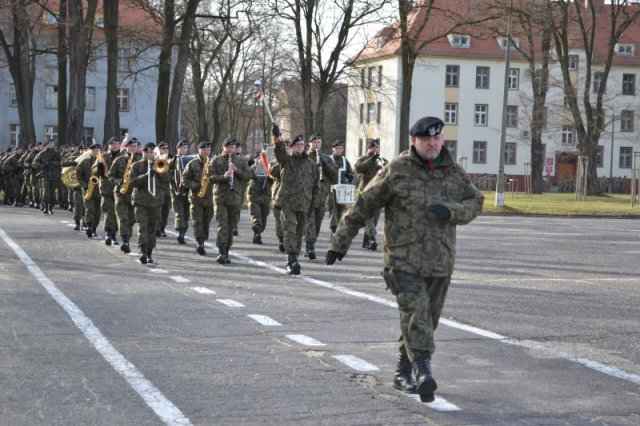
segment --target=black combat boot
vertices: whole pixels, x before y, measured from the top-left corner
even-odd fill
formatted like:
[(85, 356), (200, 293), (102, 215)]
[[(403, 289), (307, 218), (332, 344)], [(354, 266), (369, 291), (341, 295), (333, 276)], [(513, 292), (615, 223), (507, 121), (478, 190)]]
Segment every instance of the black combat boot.
[(365, 233), (363, 237), (362, 248), (368, 248), (369, 244), (369, 238)]
[(161, 236), (161, 232), (160, 228), (157, 228), (156, 231), (156, 237), (160, 237)]
[(337, 229), (337, 227), (336, 226), (332, 226), (330, 227), (331, 233), (332, 238), (335, 233)]
[(221, 245), (218, 245), (219, 254), (216, 259), (216, 262), (220, 264), (225, 264), (226, 262), (226, 247)]
[(229, 254), (229, 247), (225, 247), (225, 253), (224, 251), (225, 257), (225, 264), (230, 264), (231, 262)]
[(153, 248), (149, 248), (151, 247), (147, 248), (147, 263), (151, 264), (155, 263), (154, 262), (152, 258), (152, 254)]
[(417, 393), (417, 387), (416, 382), (413, 376), (412, 365), (407, 355), (405, 350), (400, 350), (396, 370), (394, 377), (393, 384), (394, 388), (402, 391), (406, 393)]
[(204, 245), (204, 239), (202, 238), (196, 238), (197, 243), (197, 247), (196, 249), (197, 253), (201, 255), (205, 255), (206, 253)]
[(121, 235), (123, 242), (120, 248), (122, 252), (123, 251), (126, 254), (130, 253), (131, 250), (129, 244), (129, 236), (127, 235)]
[(70, 212), (73, 212), (73, 206), (70, 205), (68, 208), (69, 213)]
[(237, 224), (235, 227), (234, 225), (233, 236), (237, 236), (239, 235), (238, 232)]
[(48, 215), (49, 213), (49, 209), (47, 204), (42, 204), (42, 206), (40, 210), (43, 214)]
[(92, 238), (93, 236), (93, 227), (91, 223), (88, 223), (86, 226), (86, 230), (85, 232), (88, 238)]
[(110, 231), (111, 235), (111, 238), (114, 245), (119, 245), (119, 241), (118, 243), (116, 236), (116, 231)]
[(98, 227), (94, 226), (92, 228), (92, 235), (95, 237), (99, 236), (97, 234), (97, 228)]
[(262, 244), (261, 235), (260, 229), (258, 227), (254, 227), (253, 229), (254, 233), (253, 240), (252, 242), (255, 244)]
[(53, 211), (53, 204), (49, 204), (48, 207), (48, 214), (52, 215), (54, 214)]
[(437, 384), (432, 375), (431, 371), (430, 358), (427, 356), (421, 356), (413, 361), (412, 366), (413, 372), (416, 378), (416, 388), (422, 402), (433, 402), (435, 398), (434, 392), (437, 388)]
[(316, 258), (315, 248), (314, 243), (310, 242), (306, 242), (306, 249), (304, 253), (304, 256), (309, 258), (311, 260), (315, 260)]
[(301, 267), (299, 263), (298, 264), (297, 254), (289, 254), (288, 257), (287, 272), (291, 275), (299, 275), (301, 271)]
[(283, 237), (278, 237), (279, 243), (279, 251), (283, 253), (285, 252), (284, 242), (283, 241)]
[(42, 211), (40, 203), (35, 203), (33, 207), (36, 209), (38, 209)]
[(185, 231), (186, 230), (183, 229), (179, 230), (179, 234), (177, 238), (178, 243), (181, 244), (186, 244), (185, 237)]
[(167, 237), (167, 236), (166, 232), (164, 228), (161, 228), (160, 231), (160, 236), (163, 237)]
[(368, 245), (366, 248), (370, 250), (375, 251), (377, 250), (377, 243), (375, 239), (375, 237), (371, 237), (370, 236)]
[(33, 208), (34, 206), (34, 202), (32, 201), (30, 201), (28, 205), (28, 207)]
[(140, 247), (140, 253), (139, 262), (142, 264), (147, 264), (147, 246), (143, 245), (141, 246)]
[(80, 229), (80, 221), (78, 220), (75, 221), (75, 225), (74, 229), (75, 231), (79, 231)]
[(106, 233), (105, 241), (105, 245), (110, 246), (111, 246), (112, 242), (111, 234), (108, 230)]

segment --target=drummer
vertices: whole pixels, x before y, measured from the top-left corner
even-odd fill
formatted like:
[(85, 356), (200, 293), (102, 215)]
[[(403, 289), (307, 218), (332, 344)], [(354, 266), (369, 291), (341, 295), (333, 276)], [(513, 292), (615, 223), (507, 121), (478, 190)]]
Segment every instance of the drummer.
[[(338, 179), (338, 185), (349, 185), (353, 187), (351, 193), (355, 195), (355, 174), (349, 162), (344, 155), (344, 140), (338, 139), (333, 142), (331, 147), (332, 151), (332, 155), (331, 156), (339, 170)], [(330, 192), (327, 198), (327, 210), (329, 211), (330, 219), (330, 227), (332, 235), (334, 234), (336, 230), (341, 217), (347, 205), (343, 200), (338, 200), (336, 197), (335, 187), (334, 190)]]

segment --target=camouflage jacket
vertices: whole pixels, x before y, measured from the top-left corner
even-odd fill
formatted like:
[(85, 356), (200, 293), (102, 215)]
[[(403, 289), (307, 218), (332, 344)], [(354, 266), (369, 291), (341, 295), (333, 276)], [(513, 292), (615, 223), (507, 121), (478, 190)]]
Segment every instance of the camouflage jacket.
[(51, 148), (51, 149), (42, 150), (38, 155), (36, 155), (32, 163), (32, 166), (38, 175), (44, 179), (51, 180), (55, 180), (60, 179), (61, 169), (61, 160), (58, 152)]
[(258, 167), (259, 158), (251, 167), (253, 174), (252, 178), (248, 185), (247, 194), (248, 201), (261, 204), (268, 204), (271, 199), (273, 180), (268, 176), (259, 176), (255, 174)]
[(243, 189), (246, 188), (246, 184), (252, 177), (252, 172), (249, 168), (245, 160), (236, 155), (231, 154), (231, 161), (237, 168), (233, 177), (233, 191), (231, 188), (231, 181), (223, 175), (229, 170), (229, 154), (222, 153), (213, 158), (210, 163), (208, 172), (210, 183), (214, 185), (213, 194), (215, 203), (222, 203), (226, 205), (236, 205), (241, 206), (244, 198), (244, 194)]
[(159, 208), (162, 204), (164, 196), (160, 189), (160, 185), (168, 185), (169, 177), (169, 173), (158, 174), (154, 172), (152, 179), (155, 179), (155, 195), (152, 195), (148, 188), (149, 184), (148, 172), (149, 164), (148, 159), (142, 158), (131, 165), (131, 184), (133, 188), (131, 199), (134, 206), (139, 206), (151, 208)]
[(371, 180), (375, 177), (377, 173), (383, 166), (382, 164), (385, 160), (378, 156), (374, 156), (374, 154), (370, 152), (358, 158), (354, 166), (358, 175), (359, 189), (361, 192)]
[(21, 177), (22, 169), (19, 162), (20, 158), (23, 154), (14, 154), (3, 160), (2, 167), (6, 177), (13, 179), (18, 179)]
[(206, 159), (198, 155), (189, 162), (183, 171), (182, 176), (182, 184), (184, 187), (189, 189), (189, 201), (191, 204), (195, 203), (202, 206), (209, 206), (213, 204), (212, 192), (213, 182), (209, 181), (204, 197), (200, 198), (197, 195), (200, 190), (202, 181), (202, 172)]
[(88, 156), (82, 160), (77, 164), (76, 169), (76, 176), (78, 181), (83, 189), (86, 190), (88, 187), (90, 179), (92, 175), (92, 165), (95, 160), (95, 158), (91, 156)]
[(115, 161), (122, 153), (119, 151), (114, 152), (108, 151), (105, 155), (103, 152), (103, 157), (107, 165), (108, 170), (104, 170), (104, 166), (97, 160), (93, 163), (92, 168), (92, 173), (99, 177), (100, 181), (99, 186), (100, 194), (104, 196), (114, 197), (114, 185), (111, 181), (108, 176), (108, 172)]
[[(454, 267), (456, 239), (456, 226), (468, 223), (480, 214), (485, 197), (472, 183), (462, 168), (453, 161), (447, 150), (443, 147), (441, 153), (442, 160), (435, 170), (430, 171), (415, 153), (398, 157), (360, 193), (355, 205), (343, 218), (331, 242), (330, 249), (346, 254), (351, 241), (368, 218), (381, 208), (385, 208), (384, 251), (385, 267), (420, 276), (451, 276)], [(451, 219), (440, 223), (428, 209), (431, 204), (443, 204), (451, 211)]]
[(279, 208), (307, 212), (310, 207), (315, 186), (318, 185), (318, 175), (316, 163), (308, 158), (307, 152), (303, 152), (299, 155), (288, 155), (283, 143), (277, 142), (275, 146), (275, 150), (276, 158), (281, 167), (280, 176), (281, 182), (280, 187), (276, 196), (275, 203)]
[[(127, 165), (132, 154), (128, 153), (125, 153), (115, 158), (109, 169), (108, 176), (111, 183), (114, 187), (114, 195), (118, 198), (124, 196), (119, 192), (125, 177), (126, 169)], [(133, 187), (130, 182), (128, 193), (124, 195), (126, 203), (131, 195)], [(142, 158), (141, 153), (135, 153), (133, 158), (131, 168), (134, 163)]]
[(320, 153), (320, 157), (323, 161), (322, 170), (322, 180), (319, 179), (320, 175), (320, 166), (318, 166), (318, 162), (315, 150), (309, 150), (308, 155), (309, 159), (316, 165), (316, 173), (318, 176), (318, 185), (314, 186), (314, 191), (312, 197), (312, 206), (317, 208), (317, 207), (325, 205), (328, 195), (331, 190), (331, 186), (337, 183), (338, 174), (338, 170), (331, 156)]
[(273, 160), (269, 165), (270, 174), (273, 178), (273, 183), (271, 187), (271, 197), (274, 202), (276, 198), (278, 190), (279, 190), (281, 182), (280, 175), (280, 165), (277, 160)]

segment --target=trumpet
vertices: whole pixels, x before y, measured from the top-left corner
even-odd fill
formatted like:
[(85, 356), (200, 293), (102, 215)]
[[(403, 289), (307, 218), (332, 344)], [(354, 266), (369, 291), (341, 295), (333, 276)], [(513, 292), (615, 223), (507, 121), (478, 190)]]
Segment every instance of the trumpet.
[(152, 196), (156, 196), (156, 175), (162, 175), (168, 172), (168, 162), (162, 159), (156, 158), (155, 160), (149, 157), (148, 162), (148, 167), (147, 171), (148, 183), (147, 189)]
[(87, 190), (85, 193), (84, 198), (85, 200), (89, 200), (93, 197), (93, 193), (97, 184), (98, 184), (98, 178), (94, 175), (93, 175), (89, 178), (89, 182)]

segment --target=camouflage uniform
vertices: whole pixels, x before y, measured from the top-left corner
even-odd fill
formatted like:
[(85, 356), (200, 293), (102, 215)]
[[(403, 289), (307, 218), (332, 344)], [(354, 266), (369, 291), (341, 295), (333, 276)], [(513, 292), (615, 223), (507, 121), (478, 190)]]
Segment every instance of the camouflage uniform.
[[(358, 159), (354, 166), (355, 169), (358, 174), (359, 188), (359, 192), (362, 192), (369, 182), (375, 177), (379, 170), (383, 167), (382, 163), (384, 162), (379, 155), (369, 152)], [(377, 223), (380, 215), (380, 210), (377, 210), (367, 221), (365, 227), (363, 247), (367, 247), (369, 241), (371, 240), (375, 241)]]
[[(344, 254), (361, 227), (381, 208), (385, 208), (384, 277), (388, 287), (396, 297), (399, 307), (402, 336), (400, 345), (411, 360), (423, 356), (428, 356), (435, 351), (433, 332), (438, 324), (454, 265), (456, 226), (468, 223), (480, 214), (484, 198), (481, 192), (475, 188), (462, 168), (455, 163), (446, 149), (442, 146), (440, 162), (433, 171), (428, 170), (415, 152), (397, 158), (361, 192), (353, 208), (349, 210), (343, 218), (332, 240), (330, 250)], [(440, 222), (428, 208), (434, 204), (441, 204), (447, 207), (451, 214), (450, 220)]]
[(111, 182), (114, 186), (115, 210), (118, 230), (123, 240), (123, 244), (121, 246), (121, 250), (126, 253), (130, 253), (129, 243), (129, 239), (132, 234), (133, 226), (136, 220), (131, 198), (133, 187), (130, 181), (128, 191), (124, 194), (121, 193), (122, 186), (127, 172), (127, 165), (131, 163), (131, 166), (142, 158), (141, 153), (134, 153), (128, 152), (117, 157), (113, 162), (109, 169), (108, 176)]
[(14, 204), (17, 207), (23, 206), (20, 189), (20, 176), (22, 173), (22, 168), (20, 165), (19, 161), (22, 155), (21, 153), (16, 152), (3, 161), (2, 166), (4, 172), (6, 188), (5, 191), (5, 199), (11, 194), (13, 194)]
[(107, 170), (104, 170), (104, 165), (97, 161), (93, 164), (92, 173), (99, 177), (99, 192), (102, 198), (101, 203), (101, 210), (104, 214), (104, 230), (106, 234), (105, 244), (110, 245), (112, 241), (117, 245), (116, 234), (118, 230), (118, 223), (115, 211), (115, 205), (114, 184), (109, 178), (108, 173), (115, 160), (121, 155), (120, 151), (113, 151), (109, 150), (103, 157), (107, 165)]
[(30, 177), (29, 181), (30, 189), (30, 193), (33, 198), (33, 208), (41, 208), (41, 180), (35, 167), (34, 160), (37, 155), (42, 151), (42, 143), (40, 142), (36, 144), (36, 147), (27, 158), (24, 162), (28, 165), (30, 172)]
[(275, 225), (275, 232), (279, 242), (279, 249), (281, 252), (285, 252), (284, 245), (284, 232), (282, 224), (282, 212), (279, 206), (276, 205), (275, 200), (281, 184), (280, 173), (280, 165), (277, 160), (273, 160), (269, 166), (271, 175), (274, 179), (271, 190), (272, 207)]
[[(80, 230), (80, 221), (82, 220), (84, 213), (84, 208), (82, 190), (81, 186), (69, 190), (70, 204), (72, 207), (72, 214), (75, 224), (75, 230)], [(75, 168), (77, 165), (77, 159), (83, 154), (78, 151), (77, 152), (71, 153), (63, 159), (61, 163), (62, 167), (71, 167)]]
[[(326, 206), (326, 201), (331, 190), (331, 186), (337, 183), (338, 170), (331, 156), (320, 153), (321, 164), (317, 161), (316, 150), (308, 150), (308, 157), (316, 166), (317, 182), (319, 183), (313, 187), (312, 198), (310, 207), (308, 211), (306, 232), (305, 233), (306, 248), (305, 255), (311, 259), (315, 259), (315, 249), (314, 245), (320, 232), (322, 222), (324, 218)], [(320, 180), (320, 166), (322, 169), (322, 180)]]
[(33, 203), (33, 198), (30, 192), (31, 187), (29, 182), (31, 170), (25, 164), (26, 161), (30, 154), (34, 149), (33, 147), (30, 147), (22, 154), (19, 160), (19, 164), (22, 171), (20, 175), (21, 197), (22, 203), (26, 203), (27, 198), (32, 206)]
[[(336, 198), (335, 191), (331, 191), (327, 198), (327, 210), (329, 210), (330, 218), (330, 227), (332, 234), (334, 233), (345, 209), (345, 204), (338, 204)], [(353, 184), (355, 179), (355, 175), (350, 163), (344, 155), (337, 156), (333, 155), (332, 158), (337, 167), (340, 174), (338, 181), (341, 184)]]
[(188, 163), (182, 175), (182, 183), (184, 187), (189, 189), (189, 196), (190, 210), (195, 237), (197, 241), (200, 240), (204, 243), (209, 237), (209, 229), (213, 214), (212, 184), (210, 181), (202, 199), (197, 195), (201, 188), (202, 174), (202, 170), (207, 159), (198, 155)]
[(56, 202), (56, 190), (59, 184), (61, 169), (61, 161), (59, 153), (53, 148), (49, 148), (40, 152), (34, 159), (32, 165), (37, 174), (41, 178), (42, 192), (42, 202), (44, 205), (43, 213), (48, 214), (53, 214), (53, 206)]
[(182, 179), (178, 165), (182, 158), (187, 156), (177, 155), (170, 160), (169, 167), (170, 173), (173, 178), (171, 181), (171, 191), (170, 189), (172, 207), (174, 211), (174, 228), (183, 238), (186, 233), (190, 216), (190, 207), (188, 193), (188, 189), (182, 183)]
[(94, 185), (91, 193), (91, 197), (88, 199), (90, 184), (90, 180), (93, 176), (92, 171), (92, 167), (96, 157), (89, 155), (89, 156), (81, 160), (76, 167), (76, 176), (81, 185), (83, 194), (84, 218), (87, 228), (87, 237), (97, 236), (96, 231), (98, 225), (99, 225), (101, 213), (100, 206), (101, 199), (99, 189), (97, 185)]
[(262, 244), (261, 235), (265, 229), (270, 211), (271, 197), (272, 191), (273, 179), (266, 175), (262, 176), (256, 175), (256, 170), (264, 168), (262, 166), (258, 167), (261, 160), (259, 157), (251, 167), (253, 174), (253, 179), (248, 183), (247, 196), (252, 229), (254, 232), (254, 238), (253, 243)]

